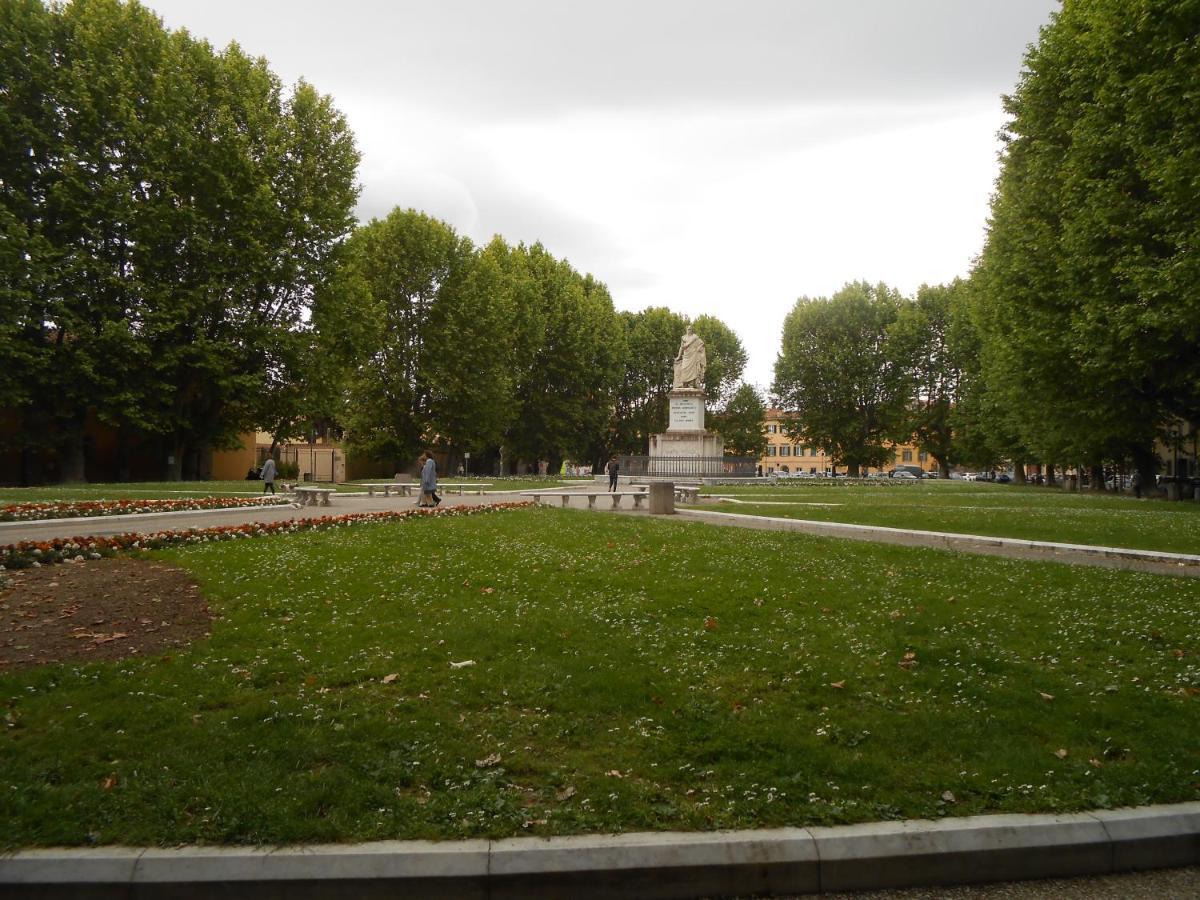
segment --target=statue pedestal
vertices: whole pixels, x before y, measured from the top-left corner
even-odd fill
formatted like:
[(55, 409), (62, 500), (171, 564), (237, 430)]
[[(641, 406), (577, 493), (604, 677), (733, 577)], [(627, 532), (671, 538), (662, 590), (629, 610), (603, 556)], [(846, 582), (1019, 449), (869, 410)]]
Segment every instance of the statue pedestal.
[(702, 390), (691, 388), (676, 388), (669, 395), (670, 408), (668, 429), (665, 433), (651, 435), (650, 440), (647, 474), (651, 476), (683, 478), (697, 478), (723, 475), (724, 444), (721, 435), (708, 432), (704, 429), (705, 396)]

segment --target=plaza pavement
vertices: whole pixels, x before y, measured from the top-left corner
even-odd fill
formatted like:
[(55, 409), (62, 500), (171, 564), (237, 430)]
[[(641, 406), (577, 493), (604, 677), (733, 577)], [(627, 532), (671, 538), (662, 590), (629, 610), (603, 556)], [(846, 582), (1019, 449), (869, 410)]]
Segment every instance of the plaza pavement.
[[(437, 842), (407, 841), (277, 848), (210, 847), (33, 849), (0, 855), (0, 897), (84, 898), (103, 897), (276, 897), (299, 898), (380, 897), (492, 898), (549, 897), (594, 898), (731, 896), (768, 893), (776, 896), (1050, 878), (1079, 878), (1051, 883), (1041, 895), (1034, 881), (1009, 890), (961, 887), (890, 894), (897, 897), (1091, 897), (1096, 884), (1123, 897), (1194, 896), (1200, 875), (1200, 802), (1063, 815), (1009, 815), (738, 832), (630, 834)], [(680, 508), (680, 519), (737, 527), (771, 528), (1034, 558), (1198, 574), (1200, 557), (1167, 560), (1160, 554), (871, 527), (730, 515), (702, 507)], [(0, 542), (215, 526), (413, 508), (416, 499), (339, 493), (328, 507), (271, 507), (0, 524)], [(446, 507), (523, 499), (518, 491), (444, 497)], [(1125, 876), (1113, 873), (1158, 869), (1169, 870)], [(587, 506), (582, 496), (571, 505)]]

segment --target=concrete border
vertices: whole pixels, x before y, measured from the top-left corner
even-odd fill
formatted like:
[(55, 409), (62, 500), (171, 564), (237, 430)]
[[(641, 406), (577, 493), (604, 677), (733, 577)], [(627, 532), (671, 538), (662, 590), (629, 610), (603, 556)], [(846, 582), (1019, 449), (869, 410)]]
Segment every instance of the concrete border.
[(874, 542), (954, 550), (975, 553), (1096, 565), (1120, 566), (1130, 563), (1146, 564), (1158, 570), (1200, 577), (1200, 555), (1031, 540), (995, 536), (903, 529), (847, 523), (728, 513), (705, 509), (681, 508), (676, 511), (680, 515), (712, 524), (775, 531), (788, 531)]
[(997, 815), (828, 827), (697, 833), (676, 832), (443, 842), (405, 841), (276, 848), (229, 847), (33, 849), (0, 856), (0, 897), (75, 898), (203, 898), (254, 895), (256, 900), (358, 897), (507, 898), (572, 896), (572, 900), (611, 898), (683, 898), (746, 894), (797, 894), (1091, 875), (1200, 864), (1200, 802), (1062, 815)]

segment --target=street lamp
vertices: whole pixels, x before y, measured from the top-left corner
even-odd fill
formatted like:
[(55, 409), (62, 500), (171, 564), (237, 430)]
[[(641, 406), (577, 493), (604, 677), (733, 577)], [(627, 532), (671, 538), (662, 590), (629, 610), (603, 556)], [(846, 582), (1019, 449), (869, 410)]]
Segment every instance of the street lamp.
[(1180, 432), (1177, 424), (1172, 427), (1171, 431), (1173, 447), (1173, 466), (1172, 471), (1176, 487), (1176, 499), (1182, 499), (1182, 481), (1179, 475), (1179, 462), (1178, 458), (1179, 444), (1179, 438)]

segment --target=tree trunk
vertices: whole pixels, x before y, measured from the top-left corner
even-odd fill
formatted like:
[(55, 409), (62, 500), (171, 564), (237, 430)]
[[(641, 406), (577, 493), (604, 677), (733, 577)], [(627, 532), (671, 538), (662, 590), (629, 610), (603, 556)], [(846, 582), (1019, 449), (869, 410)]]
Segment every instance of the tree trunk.
[(1134, 449), (1132, 456), (1134, 467), (1140, 479), (1140, 494), (1153, 496), (1156, 491), (1156, 479), (1158, 459), (1151, 448), (1145, 447), (1139, 447)]
[(1023, 485), (1027, 484), (1027, 478), (1025, 470), (1025, 465), (1023, 461), (1014, 461), (1013, 466), (1014, 473), (1013, 476), (1013, 483), (1016, 485)]
[(1103, 466), (1097, 465), (1090, 466), (1090, 490), (1096, 492), (1101, 492), (1106, 491), (1104, 470)]
[(165, 438), (160, 444), (163, 464), (164, 481), (176, 482), (181, 480), (182, 468), (182, 462), (184, 447), (178, 439)]
[(121, 426), (117, 431), (115, 452), (116, 458), (116, 476), (118, 482), (129, 482), (131, 478), (130, 451), (130, 440), (128, 428)]
[(1055, 478), (1055, 467), (1053, 463), (1048, 463), (1044, 465), (1045, 471), (1045, 486), (1050, 487), (1055, 486), (1056, 483)]
[(85, 424), (86, 416), (74, 415), (66, 425), (66, 430), (62, 441), (59, 445), (60, 453), (60, 480), (65, 483), (77, 483), (86, 482)]

